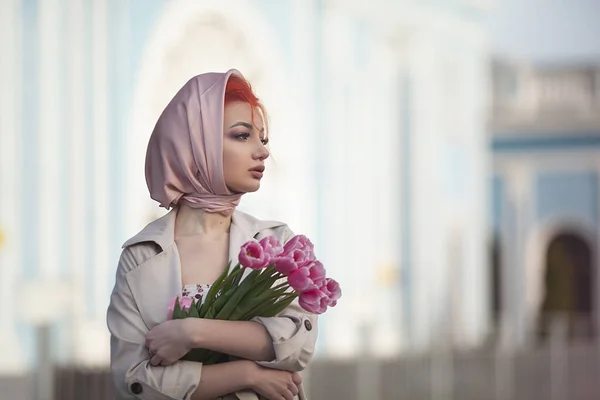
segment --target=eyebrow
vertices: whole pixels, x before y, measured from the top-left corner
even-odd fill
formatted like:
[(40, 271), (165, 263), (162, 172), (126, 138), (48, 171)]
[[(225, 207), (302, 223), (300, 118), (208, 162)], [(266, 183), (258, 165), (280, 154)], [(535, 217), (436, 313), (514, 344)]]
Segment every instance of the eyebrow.
[[(232, 128), (238, 126), (242, 126), (247, 128), (248, 129), (252, 129), (254, 128), (253, 125), (249, 124), (250, 123), (239, 121), (241, 122), (237, 122), (231, 125), (230, 128)], [(260, 131), (261, 133), (264, 132), (264, 126)]]

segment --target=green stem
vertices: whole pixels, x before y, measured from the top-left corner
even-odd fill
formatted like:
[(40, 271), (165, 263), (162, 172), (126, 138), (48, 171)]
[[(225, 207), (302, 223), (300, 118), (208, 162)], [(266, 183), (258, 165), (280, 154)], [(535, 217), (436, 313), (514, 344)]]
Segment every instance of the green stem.
[(273, 291), (274, 289), (274, 291), (282, 288), (286, 286), (289, 286), (288, 282), (285, 282), (272, 288)]

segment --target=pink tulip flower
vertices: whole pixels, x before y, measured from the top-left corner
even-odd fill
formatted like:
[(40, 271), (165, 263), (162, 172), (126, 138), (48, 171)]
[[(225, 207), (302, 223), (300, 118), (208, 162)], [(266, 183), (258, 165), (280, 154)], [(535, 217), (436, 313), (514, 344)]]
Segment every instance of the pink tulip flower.
[(295, 250), (302, 250), (306, 253), (306, 258), (311, 261), (315, 260), (314, 250), (314, 246), (310, 240), (306, 236), (302, 235), (296, 235), (285, 244), (283, 254), (285, 256), (291, 253)]
[(329, 304), (332, 308), (337, 304), (337, 300), (341, 297), (342, 294), (340, 286), (338, 282), (331, 278), (326, 278), (323, 282), (319, 289), (325, 293), (329, 300)]
[(255, 241), (249, 241), (242, 245), (239, 255), (239, 259), (240, 263), (243, 267), (254, 269), (260, 269), (264, 268), (268, 266), (270, 262), (270, 258), (268, 253), (264, 250), (260, 243)]
[(260, 240), (259, 243), (264, 251), (270, 258), (271, 261), (283, 253), (283, 247), (281, 243), (273, 236), (267, 236)]
[(320, 314), (324, 313), (327, 309), (329, 303), (327, 295), (319, 289), (313, 289), (308, 291), (301, 293), (299, 297), (299, 303), (302, 308), (312, 313), (316, 314)]

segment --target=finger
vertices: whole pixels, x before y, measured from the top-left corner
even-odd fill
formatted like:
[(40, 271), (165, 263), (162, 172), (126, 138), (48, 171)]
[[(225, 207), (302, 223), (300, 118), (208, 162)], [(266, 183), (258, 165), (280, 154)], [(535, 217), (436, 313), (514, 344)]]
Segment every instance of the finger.
[(300, 374), (296, 372), (295, 371), (292, 375), (292, 379), (293, 381), (296, 385), (300, 385), (302, 382), (302, 378)]
[(161, 364), (162, 360), (162, 358), (160, 356), (156, 355), (154, 355), (151, 359), (150, 361), (151, 365), (155, 366), (159, 366)]
[(282, 394), (283, 394), (285, 400), (294, 400), (294, 396), (291, 391), (290, 391), (286, 389)]
[(292, 384), (288, 384), (288, 388), (292, 393), (294, 396), (298, 395), (299, 391), (298, 386), (294, 383), (290, 383)]
[(176, 360), (171, 360), (173, 361), (166, 359), (162, 359), (160, 365), (163, 366), (168, 366), (174, 364)]

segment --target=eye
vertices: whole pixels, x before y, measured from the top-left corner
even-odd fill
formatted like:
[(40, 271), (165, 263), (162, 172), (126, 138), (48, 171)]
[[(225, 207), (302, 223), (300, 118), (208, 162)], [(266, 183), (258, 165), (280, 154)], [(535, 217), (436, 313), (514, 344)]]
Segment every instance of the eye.
[(247, 140), (250, 136), (250, 133), (239, 133), (241, 134), (236, 134), (235, 137), (237, 139), (243, 140)]
[(261, 143), (266, 146), (269, 142), (269, 139), (267, 138), (263, 138), (265, 139), (261, 139)]

